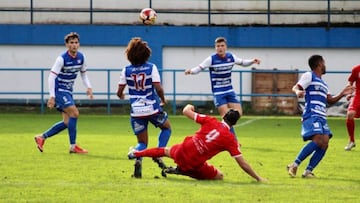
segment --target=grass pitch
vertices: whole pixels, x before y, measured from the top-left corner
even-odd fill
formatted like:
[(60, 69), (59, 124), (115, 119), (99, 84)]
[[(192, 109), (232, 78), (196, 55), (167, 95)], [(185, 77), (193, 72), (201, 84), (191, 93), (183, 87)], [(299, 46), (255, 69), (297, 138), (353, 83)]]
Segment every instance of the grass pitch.
[[(325, 157), (314, 171), (317, 179), (304, 179), (300, 177), (309, 160), (305, 160), (299, 168), (297, 178), (290, 178), (285, 169), (287, 164), (292, 162), (304, 144), (300, 136), (300, 117), (242, 117), (235, 129), (245, 158), (260, 175), (269, 179), (267, 184), (258, 183), (242, 171), (228, 153), (224, 152), (209, 161), (224, 173), (224, 181), (199, 181), (183, 176), (170, 175), (166, 178), (161, 177), (159, 167), (148, 158), (143, 159), (143, 179), (134, 179), (130, 177), (133, 171), (133, 162), (127, 159), (128, 147), (136, 145), (136, 139), (131, 130), (128, 116), (88, 115), (82, 114), (78, 122), (78, 144), (89, 151), (88, 155), (69, 154), (69, 141), (67, 130), (45, 141), (43, 153), (38, 152), (33, 137), (45, 130), (60, 119), (60, 115), (14, 114), (0, 114), (0, 202), (278, 202), (360, 202), (360, 154), (358, 149), (348, 152), (344, 151), (344, 147), (348, 140), (344, 118), (329, 118), (329, 124), (334, 136)], [(198, 125), (182, 116), (170, 116), (173, 134), (168, 145), (181, 142), (184, 137), (193, 133), (198, 129)], [(151, 125), (149, 147), (156, 147), (158, 130)], [(166, 165), (174, 165), (171, 159), (165, 158)]]

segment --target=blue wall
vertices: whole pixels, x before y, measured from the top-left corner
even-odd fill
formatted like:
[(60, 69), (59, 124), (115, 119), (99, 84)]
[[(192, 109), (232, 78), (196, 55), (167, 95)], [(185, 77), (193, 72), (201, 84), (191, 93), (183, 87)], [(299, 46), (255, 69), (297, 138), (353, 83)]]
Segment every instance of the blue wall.
[(194, 26), (149, 26), (135, 25), (131, 26), (113, 25), (0, 25), (0, 44), (12, 45), (63, 45), (63, 39), (66, 34), (73, 31), (78, 32), (81, 36), (81, 45), (94, 46), (98, 45), (107, 46), (126, 46), (130, 38), (137, 36), (141, 37), (148, 42), (153, 51), (152, 61), (162, 68), (162, 54), (157, 54), (162, 52), (163, 46), (194, 47), (212, 47), (214, 39), (219, 36), (227, 37), (229, 46), (234, 47), (241, 47), (292, 48), (360, 48), (360, 28), (330, 28), (330, 29), (315, 27), (252, 27)]

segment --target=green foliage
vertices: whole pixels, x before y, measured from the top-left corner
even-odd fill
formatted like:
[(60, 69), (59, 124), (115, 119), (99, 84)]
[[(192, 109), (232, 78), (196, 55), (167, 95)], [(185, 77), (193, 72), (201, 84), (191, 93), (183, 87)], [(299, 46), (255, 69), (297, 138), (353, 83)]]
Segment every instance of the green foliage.
[[(66, 131), (47, 140), (44, 146), (44, 152), (40, 153), (36, 148), (33, 137), (42, 132), (60, 119), (60, 115), (8, 114), (0, 114), (0, 202), (359, 202), (360, 180), (360, 161), (359, 150), (346, 152), (343, 148), (347, 142), (347, 138), (344, 118), (330, 118), (329, 123), (334, 135), (326, 155), (314, 172), (319, 177), (315, 179), (289, 178), (285, 169), (286, 165), (293, 161), (298, 152), (304, 144), (300, 136), (300, 117), (243, 117), (235, 128), (244, 157), (260, 175), (269, 179), (268, 183), (260, 184), (243, 172), (226, 151), (209, 161), (224, 173), (224, 181), (199, 181), (183, 176), (170, 175), (166, 178), (161, 177), (159, 167), (148, 158), (143, 159), (143, 179), (134, 179), (130, 177), (133, 170), (133, 161), (127, 160), (128, 147), (136, 144), (136, 139), (131, 130), (128, 116), (87, 115), (82, 114), (78, 122), (78, 144), (89, 151), (88, 155), (68, 154), (69, 139)], [(170, 116), (173, 134), (169, 142), (170, 145), (180, 142), (186, 135), (190, 135), (198, 129), (198, 125), (182, 116)], [(156, 147), (158, 130), (151, 126), (149, 147)], [(309, 160), (307, 158), (297, 172), (301, 174)], [(171, 159), (164, 158), (167, 165), (174, 165)]]

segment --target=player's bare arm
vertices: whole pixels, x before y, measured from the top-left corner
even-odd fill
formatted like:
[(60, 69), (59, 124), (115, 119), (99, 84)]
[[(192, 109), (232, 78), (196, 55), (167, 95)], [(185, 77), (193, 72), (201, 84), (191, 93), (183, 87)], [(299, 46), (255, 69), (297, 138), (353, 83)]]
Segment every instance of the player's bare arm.
[(338, 95), (334, 96), (333, 96), (329, 94), (328, 94), (327, 98), (327, 102), (330, 104), (333, 104), (337, 102), (343, 97), (350, 94), (351, 95), (354, 89), (354, 87), (349, 85), (347, 85)]
[(235, 158), (235, 159), (238, 164), (242, 169), (244, 171), (249, 175), (255, 179), (259, 182), (267, 182), (268, 180), (264, 178), (263, 178), (256, 173), (246, 161), (242, 156), (239, 156)]
[(117, 95), (120, 99), (124, 99), (125, 98), (125, 94), (123, 92), (125, 88), (125, 85), (118, 85)]
[(297, 84), (293, 86), (292, 91), (296, 94), (298, 98), (303, 98), (305, 94), (305, 92), (302, 87)]
[(156, 84), (154, 81), (153, 86), (154, 86), (159, 97), (161, 101), (160, 105), (162, 106), (166, 104), (167, 103), (164, 96), (164, 91), (160, 83), (156, 82)]

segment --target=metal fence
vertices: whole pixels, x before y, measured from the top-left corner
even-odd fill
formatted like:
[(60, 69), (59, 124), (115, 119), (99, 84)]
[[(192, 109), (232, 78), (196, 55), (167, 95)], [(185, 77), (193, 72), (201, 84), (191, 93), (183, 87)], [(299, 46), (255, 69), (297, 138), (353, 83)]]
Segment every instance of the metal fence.
[[(39, 87), (37, 90), (33, 91), (26, 90), (16, 91), (12, 91), (0, 90), (0, 95), (11, 98), (11, 95), (35, 95), (40, 104), (40, 109), (41, 113), (44, 113), (46, 105), (46, 100), (48, 93), (47, 86), (45, 89), (45, 80), (47, 80), (47, 76), (49, 69), (43, 68), (0, 68), (0, 76), (8, 77), (3, 73), (7, 72), (12, 74), (16, 74), (20, 72), (24, 73), (33, 72), (41, 78), (37, 81), (25, 81)], [(293, 93), (287, 94), (270, 94), (244, 93), (244, 77), (246, 74), (263, 73), (269, 73), (276, 74), (287, 73), (298, 74), (303, 73), (306, 71), (292, 70), (258, 70), (254, 69), (252, 70), (233, 70), (233, 77), (239, 78), (238, 81), (233, 81), (234, 85), (238, 85), (241, 89), (237, 94), (242, 102), (245, 97), (295, 97)], [(170, 73), (171, 77), (170, 81), (168, 85), (172, 86), (172, 90), (166, 92), (165, 95), (172, 106), (172, 114), (176, 114), (177, 103), (179, 103), (179, 97), (184, 96), (208, 96), (212, 97), (212, 93), (196, 92), (183, 92), (179, 90), (179, 83), (176, 76), (180, 72), (183, 76), (183, 70), (168, 69), (162, 70), (160, 72), (161, 76), (166, 73), (168, 78)], [(106, 91), (97, 91), (94, 87), (94, 95), (103, 95), (106, 99), (100, 101), (101, 105), (106, 106), (107, 114), (111, 114), (111, 108), (115, 101), (119, 101), (119, 99), (113, 99), (116, 94), (112, 89), (111, 80), (111, 74), (116, 72), (118, 74), (120, 73), (121, 69), (100, 69), (90, 68), (87, 72), (100, 72), (105, 73), (105, 78), (101, 80), (106, 86)], [(333, 75), (346, 74), (350, 74), (350, 71), (327, 71), (327, 74)], [(76, 92), (75, 90), (74, 95), (85, 95), (85, 92)], [(9, 86), (5, 86), (5, 89), (11, 89)]]

